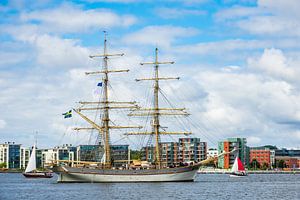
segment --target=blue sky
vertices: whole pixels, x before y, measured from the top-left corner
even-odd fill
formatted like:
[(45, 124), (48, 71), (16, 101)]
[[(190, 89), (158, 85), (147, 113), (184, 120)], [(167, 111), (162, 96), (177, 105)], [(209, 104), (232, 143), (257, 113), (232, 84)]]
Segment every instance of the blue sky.
[[(170, 76), (181, 76), (181, 81), (162, 84), (162, 89), (176, 105), (188, 108), (193, 122), (197, 127), (190, 127), (194, 133), (212, 146), (218, 141), (230, 137), (247, 137), (249, 146), (272, 144), (282, 147), (300, 147), (300, 84), (299, 80), (300, 48), (300, 15), (298, 11), (300, 2), (296, 0), (221, 0), (217, 1), (201, 0), (166, 0), (162, 1), (140, 0), (90, 0), (86, 1), (24, 0), (12, 0), (0, 2), (0, 104), (0, 142), (13, 141), (29, 146), (33, 142), (34, 132), (39, 131), (39, 142), (41, 147), (49, 147), (66, 143), (80, 144), (87, 143), (90, 137), (96, 137), (94, 133), (74, 133), (71, 128), (75, 126), (87, 126), (75, 116), (69, 120), (63, 120), (60, 114), (75, 106), (78, 101), (98, 98), (96, 84), (101, 78), (84, 76), (84, 72), (97, 69), (101, 66), (101, 61), (88, 59), (88, 55), (102, 51), (103, 43), (103, 29), (108, 32), (109, 48), (111, 52), (124, 52), (125, 56), (119, 59), (113, 59), (110, 64), (114, 68), (130, 68), (129, 76), (113, 77), (114, 92), (129, 100), (137, 100), (145, 106), (145, 88), (150, 85), (145, 83), (137, 85), (133, 80), (139, 76), (151, 76), (151, 70), (139, 67), (139, 63), (153, 59), (154, 48), (158, 46), (161, 60), (175, 60), (175, 65), (162, 67), (161, 73)], [(119, 136), (112, 136), (114, 141), (123, 137)]]

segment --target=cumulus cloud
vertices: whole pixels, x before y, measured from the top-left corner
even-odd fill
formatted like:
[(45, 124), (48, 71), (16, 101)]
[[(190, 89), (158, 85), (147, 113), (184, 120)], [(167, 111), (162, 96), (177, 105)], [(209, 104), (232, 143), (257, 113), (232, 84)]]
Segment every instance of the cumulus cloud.
[(177, 38), (182, 38), (196, 35), (198, 32), (198, 30), (194, 28), (188, 28), (173, 26), (148, 26), (138, 31), (125, 36), (123, 39), (124, 43), (130, 44), (157, 45), (166, 47), (171, 45)]
[(0, 120), (0, 129), (4, 128), (6, 125), (6, 121), (2, 120)]
[(293, 79), (296, 74), (294, 70), (290, 67), (288, 61), (281, 50), (279, 49), (265, 49), (262, 55), (257, 59), (251, 59), (253, 58), (248, 59), (248, 65), (252, 68), (262, 71), (272, 76), (280, 77), (289, 79)]
[(245, 31), (255, 34), (262, 35), (262, 36), (266, 35), (276, 37), (284, 35), (294, 37), (300, 35), (300, 25), (298, 8), (300, 7), (300, 2), (296, 0), (279, 0), (274, 3), (274, 1), (268, 0), (259, 0), (257, 3), (257, 7), (250, 7), (234, 6), (230, 8), (219, 11), (215, 16), (218, 21), (224, 21), (229, 20), (232, 25), (236, 26)]
[(8, 68), (8, 66), (17, 64), (25, 61), (27, 57), (27, 55), (26, 53), (16, 52), (6, 52), (0, 51), (0, 68)]
[(76, 6), (68, 4), (64, 4), (59, 7), (50, 9), (46, 9), (27, 12), (22, 13), (20, 17), (21, 21), (29, 23), (34, 21), (40, 24), (39, 28), (46, 32), (53, 32), (70, 33), (75, 32), (75, 33), (88, 31), (87, 30), (103, 28), (103, 29), (112, 27), (121, 26), (125, 27), (129, 26), (133, 24), (137, 21), (135, 17), (128, 15), (120, 16), (111, 11), (107, 10), (99, 9), (94, 9), (84, 10)]
[(260, 15), (258, 14), (262, 14), (265, 12), (261, 9), (256, 8), (258, 7), (251, 7), (235, 6), (231, 7), (233, 8), (227, 9), (223, 9), (216, 13), (215, 16), (214, 16), (217, 21), (223, 21), (236, 19), (240, 19), (247, 18), (253, 16)]
[[(113, 53), (121, 49), (128, 55), (120, 59), (112, 59), (109, 65), (118, 68), (128, 68), (132, 71), (126, 75), (112, 76), (111, 81), (110, 97), (117, 98), (113, 95), (118, 93), (118, 100), (136, 100), (148, 106), (145, 97), (149, 97), (149, 90), (151, 83), (134, 83), (134, 78), (151, 77), (153, 70), (141, 68), (137, 63), (153, 59), (153, 52), (145, 57), (144, 52), (156, 45), (161, 45), (163, 50), (159, 56), (163, 58), (174, 58), (180, 63), (170, 67), (166, 66), (160, 71), (163, 76), (184, 76), (179, 82), (162, 83), (161, 87), (171, 102), (180, 107), (187, 107), (198, 127), (194, 132), (205, 141), (204, 134), (214, 141), (236, 136), (247, 137), (249, 145), (261, 145), (269, 143), (295, 147), (299, 142), (300, 106), (299, 81), (295, 78), (299, 76), (299, 39), (293, 37), (297, 32), (298, 15), (295, 11), (287, 12), (288, 8), (298, 6), (297, 2), (288, 1), (285, 6), (280, 0), (278, 6), (270, 1), (258, 1), (258, 7), (247, 7), (237, 6), (222, 10), (214, 16), (217, 22), (236, 26), (245, 31), (240, 39), (236, 37), (239, 32), (232, 28), (230, 37), (216, 41), (204, 40), (193, 37), (200, 33), (198, 29), (182, 25), (160, 25), (138, 24), (140, 29), (135, 32), (131, 29), (126, 31), (125, 36), (121, 34), (113, 43), (119, 45), (118, 49), (111, 48)], [(8, 51), (0, 51), (1, 66), (20, 67), (19, 71), (6, 70), (0, 73), (0, 101), (2, 106), (0, 112), (6, 119), (0, 121), (1, 132), (14, 132), (26, 139), (24, 132), (32, 132), (33, 128), (45, 133), (45, 145), (59, 144), (58, 140), (64, 133), (68, 134), (67, 140), (82, 136), (72, 135), (71, 126), (88, 126), (75, 116), (67, 121), (60, 114), (75, 106), (74, 102), (82, 100), (91, 100), (99, 98), (96, 85), (101, 80), (100, 76), (86, 77), (83, 72), (98, 69), (101, 61), (88, 59), (88, 55), (95, 50), (78, 39), (71, 39), (74, 35), (68, 33), (81, 33), (89, 30), (93, 35), (98, 27), (119, 28), (117, 32), (138, 22), (136, 17), (118, 14), (111, 10), (95, 9), (87, 9), (69, 4), (59, 6), (45, 9), (23, 9), (20, 20), (12, 25), (2, 24), (0, 32), (7, 34), (22, 47), (8, 49), (2, 42), (0, 48)], [(172, 2), (181, 2), (186, 7), (173, 9), (161, 8), (172, 13), (183, 10), (182, 16), (202, 14), (182, 1), (170, 0)], [(283, 36), (278, 40), (264, 36), (264, 34)], [(294, 34), (281, 32), (285, 27), (289, 31), (293, 26)], [(248, 33), (259, 34), (262, 37), (248, 37)], [(191, 45), (181, 45), (183, 39), (188, 41)], [(21, 54), (15, 54), (14, 49), (21, 49)], [(204, 1), (188, 1), (194, 5)], [(125, 120), (113, 120), (121, 124)], [(278, 20), (277, 24), (273, 26), (274, 20)], [(92, 113), (87, 113), (93, 118)], [(175, 125), (170, 122), (170, 127)], [(210, 62), (208, 66), (203, 65)], [(134, 2), (130, 0), (126, 3)]]
[[(300, 139), (300, 131), (296, 130), (298, 131), (294, 131), (292, 134), (295, 138)], [(299, 148), (298, 145), (297, 147)]]
[(88, 0), (88, 2), (95, 3), (95, 2), (99, 2), (114, 3), (130, 3), (141, 2), (138, 0)]
[[(189, 73), (188, 77), (192, 78), (200, 87), (195, 84), (192, 86), (186, 85), (185, 92), (189, 93), (190, 89), (194, 86), (202, 89), (199, 91), (205, 91), (206, 95), (202, 97), (193, 96), (194, 101), (189, 101), (185, 99), (185, 103), (190, 109), (193, 117), (199, 121), (197, 123), (206, 128), (205, 132), (215, 138), (234, 137), (248, 137), (250, 145), (263, 145), (268, 141), (275, 144), (282, 143), (275, 138), (280, 137), (282, 142), (292, 145), (297, 145), (298, 141), (291, 140), (284, 136), (295, 135), (294, 131), (298, 129), (300, 104), (300, 96), (297, 84), (290, 76), (294, 74), (288, 71), (294, 69), (290, 67), (290, 57), (285, 55), (280, 49), (266, 49), (252, 62), (248, 63), (249, 68), (231, 67), (229, 65), (229, 70), (219, 69), (211, 70), (202, 68), (198, 73), (184, 70), (182, 73)], [(274, 136), (274, 140), (269, 138)], [(199, 134), (202, 138), (204, 135)], [(261, 68), (257, 69), (258, 65)]]
[[(70, 127), (79, 126), (89, 126), (77, 118), (73, 117), (71, 121), (63, 120), (61, 113), (66, 111), (73, 107), (78, 107), (74, 103), (83, 100), (99, 100), (99, 94), (92, 94), (97, 87), (97, 83), (101, 80), (101, 76), (86, 76), (84, 72), (89, 71), (97, 71), (101, 62), (99, 59), (91, 59), (87, 56), (94, 53), (93, 48), (88, 48), (81, 45), (77, 40), (65, 39), (56, 36), (52, 36), (44, 34), (37, 34), (34, 40), (29, 39), (23, 40), (31, 45), (35, 52), (35, 59), (31, 61), (32, 66), (21, 74), (19, 73), (0, 73), (0, 101), (3, 106), (0, 108), (0, 112), (8, 118), (7, 121), (12, 125), (5, 131), (25, 134), (32, 131), (33, 127), (40, 132), (47, 133), (49, 141), (54, 142), (60, 142), (57, 138), (64, 137), (64, 141), (71, 143), (75, 143), (75, 137), (71, 133)], [(138, 56), (131, 56), (128, 58), (124, 58), (131, 61), (124, 65), (124, 61), (115, 59), (109, 63), (118, 68), (132, 66), (137, 63), (136, 59), (141, 60)], [(128, 100), (127, 98), (132, 93), (129, 84), (124, 85), (124, 82), (120, 81), (122, 86), (121, 88), (115, 86), (116, 93), (123, 92), (124, 101)], [(80, 134), (86, 136), (80, 141), (86, 143), (88, 136), (87, 134)], [(23, 144), (30, 145), (30, 141), (22, 141)], [(15, 101), (19, 96), (23, 96), (21, 101)], [(135, 82), (133, 76), (130, 82)], [(10, 138), (10, 136), (6, 136), (3, 138)], [(112, 48), (112, 52), (117, 51)], [(90, 117), (94, 119), (95, 115)], [(48, 144), (46, 140), (44, 144)], [(20, 120), (23, 123), (19, 124)], [(82, 137), (80, 135), (77, 139)]]
[(300, 4), (300, 2), (297, 0), (277, 0), (275, 4), (274, 1), (270, 0), (258, 0), (257, 2), (258, 6), (266, 9), (269, 10), (277, 15), (290, 17), (294, 17), (296, 16), (300, 17), (300, 14), (298, 9)]
[(197, 4), (202, 4), (207, 2), (207, 0), (168, 0), (166, 1), (173, 2), (178, 2), (188, 6), (196, 5)]
[(155, 10), (155, 14), (156, 13), (161, 17), (165, 19), (172, 19), (181, 18), (187, 16), (198, 16), (205, 15), (206, 13), (205, 11), (196, 9), (192, 9), (176, 8), (160, 7)]
[(240, 28), (254, 34), (264, 35), (265, 34), (269, 35), (273, 35), (276, 37), (279, 35), (300, 36), (300, 22), (294, 19), (288, 20), (279, 17), (273, 16), (254, 16), (254, 17), (244, 20), (238, 21), (237, 24)]
[(32, 45), (34, 45), (36, 49), (37, 53), (37, 64), (45, 67), (56, 68), (62, 68), (79, 67), (83, 65), (87, 65), (88, 61), (88, 56), (90, 53), (88, 49), (80, 46), (76, 40), (67, 39), (63, 39), (47, 35), (41, 35), (37, 36)]
[(261, 138), (253, 136), (251, 136), (247, 138), (247, 144), (250, 146), (255, 146), (260, 144), (261, 142)]
[(185, 45), (179, 46), (174, 50), (180, 52), (185, 52), (189, 54), (208, 55), (222, 55), (227, 52), (231, 51), (237, 51), (245, 49), (251, 50), (258, 49), (270, 44), (266, 41), (252, 40), (233, 39), (231, 40), (226, 40), (214, 42), (206, 42), (189, 45)]
[[(42, 132), (47, 132), (51, 141), (56, 141), (55, 137), (60, 137), (64, 132), (50, 125), (63, 115), (60, 114), (71, 108), (76, 100), (81, 100), (80, 97), (89, 96), (92, 90), (86, 89), (94, 83), (89, 79), (83, 79), (85, 69), (96, 65), (96, 62), (92, 63), (88, 57), (90, 49), (81, 46), (76, 40), (64, 39), (54, 36), (43, 34), (42, 35), (36, 34), (34, 39), (23, 37), (24, 41), (32, 48), (27, 49), (35, 54), (34, 59), (30, 61), (30, 68), (25, 68), (26, 65), (22, 64), (23, 68), (22, 73), (12, 72), (1, 73), (0, 78), (0, 92), (0, 101), (3, 106), (0, 108), (0, 112), (7, 117), (6, 121), (12, 126), (6, 128), (6, 132), (20, 133), (20, 136), (32, 131), (32, 129)], [(15, 101), (21, 97), (21, 101)], [(8, 138), (12, 136), (6, 136), (3, 138)], [(25, 143), (28, 141), (21, 141)]]

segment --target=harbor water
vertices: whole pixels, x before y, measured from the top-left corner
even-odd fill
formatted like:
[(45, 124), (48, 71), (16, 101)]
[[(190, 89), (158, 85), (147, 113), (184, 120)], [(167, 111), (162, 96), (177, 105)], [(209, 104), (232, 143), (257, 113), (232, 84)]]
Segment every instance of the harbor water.
[(64, 183), (56, 183), (57, 175), (50, 179), (25, 179), (21, 173), (0, 173), (0, 200), (37, 200), (41, 199), (54, 200), (60, 199), (65, 200), (86, 199), (84, 200), (115, 199), (129, 200), (142, 199), (157, 199), (161, 200), (176, 199), (215, 199), (213, 200), (222, 199), (279, 199), (300, 200), (300, 174), (252, 174), (246, 177), (233, 178), (226, 174), (198, 174), (195, 182), (155, 183)]

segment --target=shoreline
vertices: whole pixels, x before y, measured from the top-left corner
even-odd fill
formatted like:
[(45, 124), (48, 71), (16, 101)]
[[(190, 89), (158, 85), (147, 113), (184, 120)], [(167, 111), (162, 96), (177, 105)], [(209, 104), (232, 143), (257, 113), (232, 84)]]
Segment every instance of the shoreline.
[(0, 173), (23, 173), (23, 170), (0, 170)]
[[(265, 170), (258, 170), (256, 171), (247, 171), (248, 174), (300, 174), (300, 171), (299, 170), (295, 171), (281, 171)], [(201, 174), (230, 174), (231, 172), (227, 170), (200, 170), (196, 173)]]
[[(300, 174), (300, 171), (278, 171), (268, 170), (270, 171), (264, 170), (258, 170), (256, 171), (247, 171), (248, 174)], [(230, 174), (231, 172), (227, 170), (223, 170), (220, 169), (216, 170), (200, 170), (196, 173), (199, 174)], [(0, 174), (3, 173), (23, 173), (23, 171), (19, 170), (0, 170)]]

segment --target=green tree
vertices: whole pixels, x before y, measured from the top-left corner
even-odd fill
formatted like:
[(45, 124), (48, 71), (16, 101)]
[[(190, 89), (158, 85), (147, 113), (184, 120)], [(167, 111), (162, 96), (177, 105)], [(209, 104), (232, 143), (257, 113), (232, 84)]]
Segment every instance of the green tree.
[(130, 155), (131, 159), (134, 160), (141, 160), (142, 156), (142, 152), (137, 150), (131, 150)]
[(4, 162), (2, 163), (0, 163), (0, 168), (6, 168), (6, 163)]
[(255, 159), (254, 158), (250, 164), (250, 168), (254, 169), (255, 170), (260, 168), (260, 163)]
[(281, 160), (277, 161), (276, 159), (276, 165), (277, 167), (282, 169), (282, 168), (286, 167), (285, 161), (283, 160)]
[(261, 167), (262, 170), (265, 170), (269, 168), (268, 164), (264, 162)]

